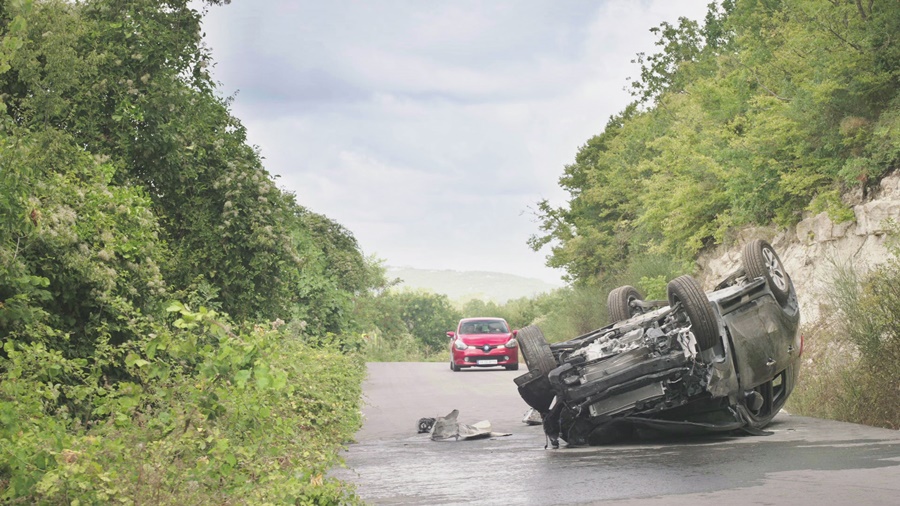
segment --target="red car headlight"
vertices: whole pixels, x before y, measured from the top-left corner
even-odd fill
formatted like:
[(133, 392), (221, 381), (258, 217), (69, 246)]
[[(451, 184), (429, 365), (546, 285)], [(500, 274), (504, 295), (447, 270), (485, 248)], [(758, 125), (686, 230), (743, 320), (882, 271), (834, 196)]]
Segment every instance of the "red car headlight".
[(515, 338), (511, 338), (510, 340), (506, 342), (504, 346), (507, 348), (516, 348), (517, 346), (517, 341)]

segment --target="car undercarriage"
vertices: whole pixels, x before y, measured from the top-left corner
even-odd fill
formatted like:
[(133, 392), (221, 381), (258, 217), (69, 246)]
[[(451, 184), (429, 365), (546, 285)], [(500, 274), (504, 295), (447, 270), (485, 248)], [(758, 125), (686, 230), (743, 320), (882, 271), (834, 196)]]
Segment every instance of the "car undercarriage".
[(764, 241), (753, 241), (744, 248), (744, 266), (721, 282), (711, 293), (705, 293), (691, 276), (682, 276), (669, 282), (667, 301), (644, 301), (635, 288), (627, 286), (611, 291), (607, 306), (611, 317), (624, 319), (565, 342), (547, 344), (539, 327), (526, 327), (519, 332), (519, 342), (530, 372), (514, 379), (525, 402), (541, 413), (545, 433), (555, 447), (560, 438), (570, 445), (605, 444), (637, 436), (731, 431), (739, 429), (758, 435), (780, 409), (796, 380), (802, 343), (798, 334), (799, 310), (793, 286), (772, 247)]

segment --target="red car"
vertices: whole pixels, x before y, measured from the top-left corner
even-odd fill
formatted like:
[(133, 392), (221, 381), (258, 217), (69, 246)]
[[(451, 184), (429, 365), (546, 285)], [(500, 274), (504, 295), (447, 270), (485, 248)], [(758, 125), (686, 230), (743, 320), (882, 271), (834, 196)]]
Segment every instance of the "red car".
[(450, 345), (450, 368), (455, 372), (468, 367), (481, 367), (502, 366), (509, 370), (518, 370), (518, 344), (516, 338), (517, 330), (511, 331), (506, 321), (502, 318), (480, 317), (478, 318), (467, 318), (460, 320), (456, 332), (447, 332), (447, 336), (451, 338)]

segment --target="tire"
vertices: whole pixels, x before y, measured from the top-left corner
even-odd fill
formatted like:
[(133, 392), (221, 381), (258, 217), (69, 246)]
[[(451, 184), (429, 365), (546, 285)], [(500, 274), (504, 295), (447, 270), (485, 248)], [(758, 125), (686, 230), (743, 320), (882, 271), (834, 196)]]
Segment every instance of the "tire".
[(747, 278), (763, 277), (778, 303), (782, 305), (787, 304), (792, 288), (792, 282), (774, 248), (766, 241), (757, 239), (745, 245), (742, 254), (742, 262)]
[(701, 351), (709, 349), (715, 346), (719, 340), (718, 324), (711, 303), (697, 281), (691, 276), (686, 275), (676, 278), (667, 284), (668, 303), (672, 306), (680, 302), (691, 324), (691, 328)]
[(643, 300), (643, 296), (632, 286), (625, 285), (614, 289), (608, 294), (607, 306), (610, 323), (626, 320), (632, 317), (642, 313), (642, 309), (631, 307), (631, 303), (635, 300)]
[(517, 339), (523, 356), (530, 370), (538, 370), (541, 374), (546, 376), (549, 372), (556, 368), (557, 364), (542, 332), (537, 326), (528, 326), (518, 330)]
[(540, 328), (533, 326), (528, 326), (519, 330), (517, 338), (522, 354), (529, 369), (529, 375), (534, 372), (538, 373), (539, 377), (530, 382), (526, 387), (519, 386), (519, 392), (527, 404), (543, 414), (548, 411), (555, 396), (553, 389), (549, 381), (548, 373), (558, 366)]
[(513, 365), (509, 365), (503, 366), (507, 369), (506, 370), (514, 371), (518, 370), (519, 367), (518, 364), (511, 364)]
[(450, 365), (450, 369), (454, 372), (458, 372), (462, 369), (457, 365), (456, 365), (454, 361), (451, 358)]

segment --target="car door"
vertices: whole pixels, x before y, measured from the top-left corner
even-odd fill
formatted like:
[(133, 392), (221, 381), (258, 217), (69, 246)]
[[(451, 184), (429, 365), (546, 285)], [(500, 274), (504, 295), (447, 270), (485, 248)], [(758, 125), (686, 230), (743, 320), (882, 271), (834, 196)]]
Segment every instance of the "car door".
[(733, 344), (733, 358), (739, 378), (739, 383), (742, 390), (749, 390), (770, 380), (786, 368), (799, 352), (799, 338), (797, 332), (799, 317), (796, 311), (787, 313), (769, 292), (745, 303), (739, 308), (729, 313), (725, 318)]

